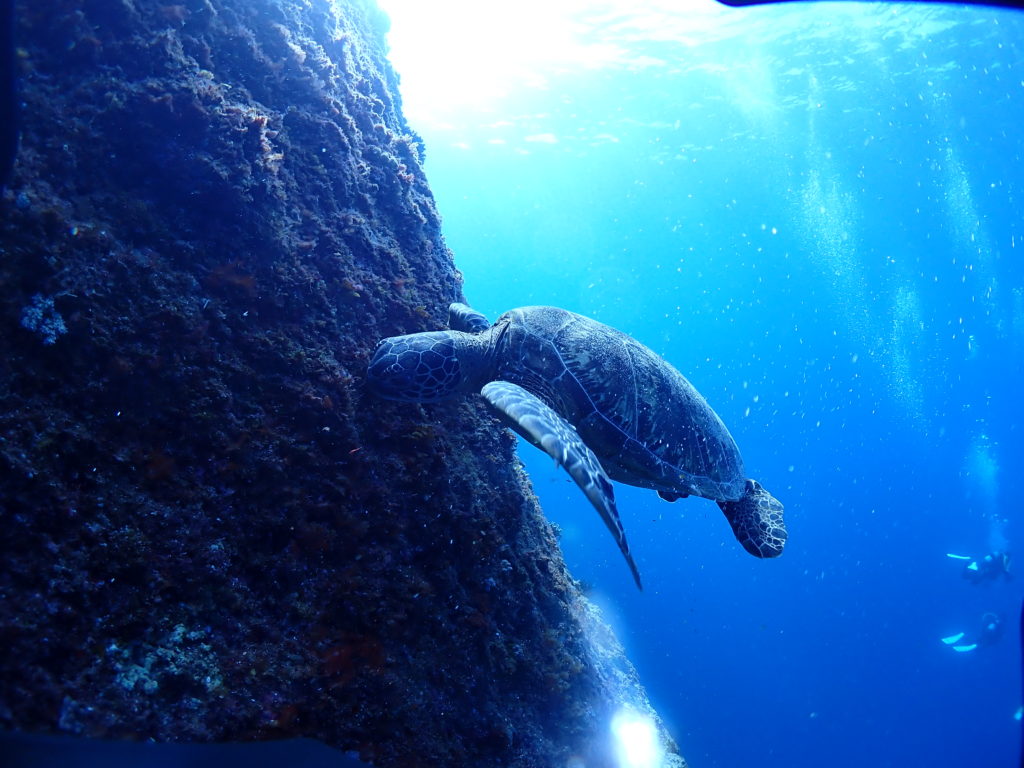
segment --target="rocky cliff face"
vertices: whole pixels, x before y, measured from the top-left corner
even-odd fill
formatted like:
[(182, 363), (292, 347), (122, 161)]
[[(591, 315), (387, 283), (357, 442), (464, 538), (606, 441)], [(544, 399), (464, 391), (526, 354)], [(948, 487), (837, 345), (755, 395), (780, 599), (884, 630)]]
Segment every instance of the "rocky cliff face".
[(422, 148), (401, 115), (395, 77), (383, 56), (386, 19), (368, 0), (336, 3), (289, 0), (27, 0), (17, 6), (16, 50), (21, 92), (21, 146), (13, 176), (0, 204), (0, 456), (0, 724), (11, 729), (168, 741), (221, 741), (310, 736), (384, 766), (554, 766), (580, 754), (591, 765), (605, 764), (608, 720), (619, 704), (646, 707), (632, 670), (610, 638), (595, 639), (592, 615), (567, 574), (555, 541), (517, 467), (513, 439), (474, 401), (424, 406), (381, 403), (363, 392), (362, 371), (378, 337), (444, 326), (447, 303), (461, 298), (460, 285), (421, 166)]

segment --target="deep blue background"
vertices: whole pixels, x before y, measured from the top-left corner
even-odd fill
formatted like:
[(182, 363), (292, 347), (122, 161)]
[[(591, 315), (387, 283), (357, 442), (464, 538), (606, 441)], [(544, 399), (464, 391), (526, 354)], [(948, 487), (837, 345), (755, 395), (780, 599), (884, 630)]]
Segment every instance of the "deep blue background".
[[(759, 562), (740, 549), (715, 504), (694, 498), (668, 505), (651, 493), (618, 485), (619, 508), (647, 589), (638, 594), (611, 538), (577, 489), (540, 452), (521, 451), (547, 515), (562, 527), (565, 557), (612, 619), (657, 706), (694, 768), (746, 766), (993, 766), (1017, 764), (1020, 683), (1016, 623), (1024, 580), (971, 587), (947, 552), (980, 555), (1001, 541), (1020, 552), (1024, 454), (1022, 378), (1024, 371), (1024, 160), (1024, 15), (985, 9), (809, 6), (729, 12), (728, 31), (696, 40), (622, 32), (624, 25), (591, 26), (654, 65), (619, 63), (550, 73), (545, 87), (510, 91), (489, 114), (464, 112), (444, 125), (411, 118), (427, 144), (427, 168), (471, 302), (493, 318), (515, 305), (552, 304), (582, 312), (634, 335), (682, 370), (723, 418), (742, 449), (748, 470), (786, 504), (791, 541), (778, 561)], [(1002, 614), (1008, 630), (995, 646), (959, 655), (939, 641), (957, 630), (973, 631), (987, 610)]]

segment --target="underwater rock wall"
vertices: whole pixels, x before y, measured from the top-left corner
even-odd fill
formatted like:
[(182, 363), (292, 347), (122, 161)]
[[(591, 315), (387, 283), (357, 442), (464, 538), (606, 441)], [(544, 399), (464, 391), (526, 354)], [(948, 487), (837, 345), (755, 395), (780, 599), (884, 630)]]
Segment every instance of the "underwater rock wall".
[(381, 403), (363, 392), (362, 373), (378, 337), (444, 326), (447, 304), (463, 297), (422, 167), (422, 149), (401, 115), (396, 79), (384, 57), (385, 18), (369, 0), (337, 3), (290, 0), (27, 0), (17, 5), (16, 48), (21, 100), (21, 147), (0, 208), (0, 707), (2, 729), (167, 741), (217, 741), (311, 736), (383, 766), (554, 766), (580, 754), (588, 766), (608, 764), (605, 742), (610, 714), (622, 703), (647, 709), (631, 667), (608, 637), (596, 653), (591, 610), (581, 598), (514, 457), (514, 439), (474, 401), (424, 406)]

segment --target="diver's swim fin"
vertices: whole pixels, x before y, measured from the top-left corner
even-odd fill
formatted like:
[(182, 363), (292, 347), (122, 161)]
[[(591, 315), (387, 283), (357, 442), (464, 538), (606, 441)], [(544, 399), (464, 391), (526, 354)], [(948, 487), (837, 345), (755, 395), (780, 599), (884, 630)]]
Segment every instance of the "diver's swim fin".
[(974, 650), (978, 647), (977, 643), (963, 644), (958, 644), (965, 636), (965, 632), (960, 632), (947, 637), (941, 638), (942, 642), (952, 647), (953, 650), (959, 652), (966, 652)]

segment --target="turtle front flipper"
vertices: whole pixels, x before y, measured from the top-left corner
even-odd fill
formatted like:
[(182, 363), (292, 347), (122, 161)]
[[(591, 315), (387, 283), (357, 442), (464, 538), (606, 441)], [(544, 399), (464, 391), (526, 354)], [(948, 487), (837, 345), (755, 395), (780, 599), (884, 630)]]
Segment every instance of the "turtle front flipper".
[(719, 502), (720, 507), (727, 517), (737, 539), (750, 554), (760, 558), (771, 558), (781, 555), (788, 535), (783, 520), (783, 505), (755, 480), (746, 480), (744, 495), (738, 501)]
[(485, 315), (462, 303), (452, 303), (449, 307), (449, 313), (448, 324), (450, 329), (471, 333), (481, 333), (489, 329), (491, 324)]
[(517, 385), (502, 380), (485, 384), (480, 393), (504, 418), (508, 425), (532, 444), (547, 452), (560, 466), (564, 467), (598, 512), (615, 539), (632, 573), (638, 588), (642, 589), (639, 573), (630, 552), (624, 529), (616, 508), (611, 482), (594, 453), (585, 444), (571, 425), (537, 397)]

